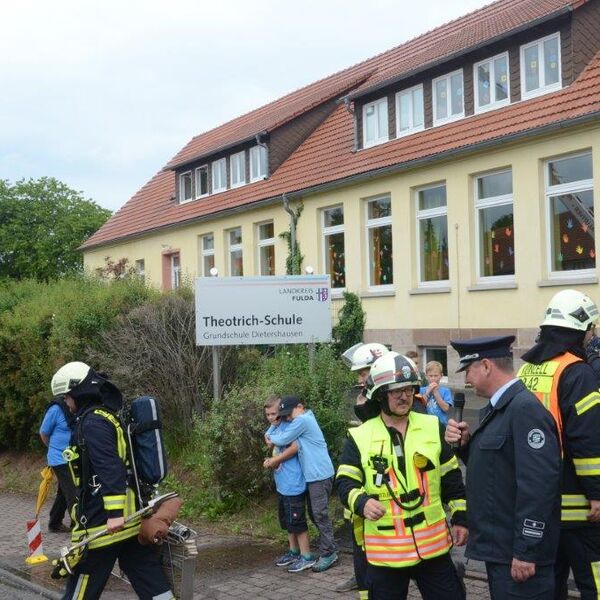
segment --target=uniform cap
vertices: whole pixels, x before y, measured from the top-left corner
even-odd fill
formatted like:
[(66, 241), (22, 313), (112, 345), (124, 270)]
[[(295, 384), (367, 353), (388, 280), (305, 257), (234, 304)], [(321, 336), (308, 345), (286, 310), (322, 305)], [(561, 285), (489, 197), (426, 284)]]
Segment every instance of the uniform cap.
[(451, 340), (450, 344), (459, 353), (459, 369), (455, 372), (462, 372), (472, 363), (486, 358), (490, 359), (493, 358), (512, 357), (511, 345), (515, 342), (515, 336), (511, 335), (507, 336), (491, 336), (474, 338), (467, 340)]

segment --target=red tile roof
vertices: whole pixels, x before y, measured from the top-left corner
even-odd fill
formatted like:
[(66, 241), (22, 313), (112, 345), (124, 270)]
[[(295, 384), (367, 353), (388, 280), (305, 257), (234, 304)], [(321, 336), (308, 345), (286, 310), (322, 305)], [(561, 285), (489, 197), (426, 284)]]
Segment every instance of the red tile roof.
[[(222, 211), (273, 198), (285, 192), (294, 192), (376, 170), (434, 158), (442, 153), (467, 149), (471, 146), (511, 136), (600, 111), (600, 52), (574, 83), (566, 89), (534, 99), (430, 129), (365, 150), (353, 153), (353, 118), (343, 106), (339, 107), (284, 163), (268, 180), (251, 184), (181, 205), (174, 200), (175, 186), (175, 172), (166, 170), (159, 172), (141, 189), (97, 232), (82, 245), (84, 249), (172, 225), (181, 224)], [(223, 126), (229, 132), (221, 136), (219, 128), (196, 139), (212, 134), (221, 143), (243, 120), (248, 132), (252, 129), (252, 116), (261, 113), (259, 132), (270, 117), (272, 122), (299, 109), (302, 100), (291, 98), (296, 94), (306, 92), (305, 100), (317, 103), (319, 81), (311, 91), (301, 90)], [(541, 13), (534, 6), (541, 5), (548, 11), (576, 3), (556, 0), (502, 0), (407, 43), (412, 44), (442, 30), (454, 31), (460, 23), (471, 23), (475, 16), (486, 12), (488, 22), (496, 13), (501, 20), (507, 6), (519, 6), (518, 15), (528, 14), (530, 19)], [(361, 72), (353, 71), (351, 78), (335, 74), (336, 82), (326, 86), (330, 90), (341, 90), (353, 77), (356, 84), (374, 64), (397, 49), (368, 61), (347, 71), (360, 68)], [(201, 145), (191, 149), (192, 141), (173, 161), (189, 160)], [(279, 106), (269, 118), (267, 107)], [(498, 12), (490, 13), (495, 6)]]

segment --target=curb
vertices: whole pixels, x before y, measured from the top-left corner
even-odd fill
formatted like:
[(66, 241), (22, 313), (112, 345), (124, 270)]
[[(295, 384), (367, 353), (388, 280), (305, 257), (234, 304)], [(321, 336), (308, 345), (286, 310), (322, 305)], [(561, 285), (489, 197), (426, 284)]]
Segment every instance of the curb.
[(5, 581), (14, 586), (31, 591), (43, 598), (50, 600), (61, 600), (62, 594), (51, 591), (16, 574), (5, 568), (4, 566), (0, 565), (0, 581)]

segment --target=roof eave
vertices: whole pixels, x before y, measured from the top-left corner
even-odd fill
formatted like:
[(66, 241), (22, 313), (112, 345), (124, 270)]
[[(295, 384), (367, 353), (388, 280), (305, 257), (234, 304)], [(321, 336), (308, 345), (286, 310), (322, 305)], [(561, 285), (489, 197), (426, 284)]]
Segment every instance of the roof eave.
[(344, 98), (350, 101), (360, 98), (419, 74), (449, 62), (470, 53), (505, 39), (532, 28), (553, 20), (570, 13), (574, 10), (573, 6), (569, 5), (554, 12), (512, 29), (497, 36), (490, 38), (483, 42), (464, 48), (459, 51), (396, 76), (391, 77), (369, 87), (354, 93), (347, 94)]
[[(540, 137), (549, 133), (565, 128), (583, 125), (600, 118), (600, 110), (588, 114), (552, 123), (536, 128), (497, 137), (433, 155), (359, 173), (292, 192), (286, 192), (286, 196), (290, 199), (299, 199), (307, 195), (331, 190), (375, 178), (398, 173), (487, 149), (502, 144), (518, 141), (526, 137)], [(168, 224), (94, 244), (78, 247), (80, 251), (85, 251), (111, 245), (125, 241), (151, 235), (159, 231), (181, 227), (218, 218), (277, 203), (281, 200), (281, 194), (272, 197), (212, 213), (191, 218), (186, 220)]]

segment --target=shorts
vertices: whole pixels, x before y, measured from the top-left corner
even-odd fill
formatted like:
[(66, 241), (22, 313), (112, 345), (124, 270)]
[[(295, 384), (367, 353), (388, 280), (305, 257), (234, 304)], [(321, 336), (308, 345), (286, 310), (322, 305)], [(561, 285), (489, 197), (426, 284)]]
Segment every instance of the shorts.
[(306, 493), (294, 496), (288, 496), (278, 493), (278, 508), (279, 520), (281, 527), (289, 533), (295, 534), (302, 533), (308, 530), (306, 518)]

